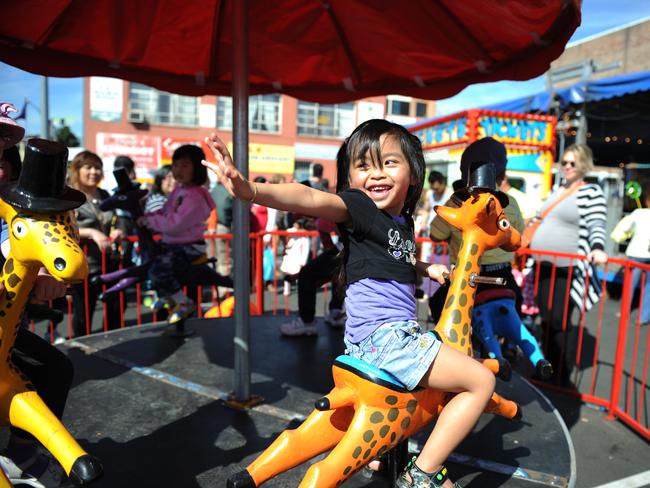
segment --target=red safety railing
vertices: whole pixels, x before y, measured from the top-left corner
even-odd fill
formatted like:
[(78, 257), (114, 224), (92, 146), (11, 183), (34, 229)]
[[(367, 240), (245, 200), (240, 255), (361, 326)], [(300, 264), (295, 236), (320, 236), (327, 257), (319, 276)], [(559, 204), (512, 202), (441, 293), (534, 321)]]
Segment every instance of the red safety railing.
[[(650, 407), (648, 379), (650, 348), (650, 329), (640, 324), (640, 312), (631, 323), (631, 302), (634, 294), (632, 272), (642, 273), (638, 288), (640, 296), (639, 310), (650, 305), (642, 302), (646, 284), (645, 272), (650, 272), (650, 266), (630, 260), (611, 258), (601, 269), (603, 277), (589, 276), (588, 280), (599, 279), (603, 291), (600, 299), (588, 313), (585, 298), (578, 309), (579, 319), (575, 321), (577, 329), (577, 344), (574, 357), (567, 358), (563, 348), (560, 363), (553, 368), (562, 369), (566, 363), (572, 365), (571, 386), (559, 383), (535, 382), (541, 387), (566, 394), (602, 408), (610, 419), (618, 418), (646, 439), (650, 439)], [(292, 293), (291, 286), (282, 286), (283, 279), (278, 270), (280, 242), (291, 237), (311, 237), (312, 256), (316, 256), (318, 231), (275, 231), (251, 233), (251, 314), (256, 315), (265, 313), (289, 315)], [(570, 321), (568, 316), (570, 295), (568, 286), (559, 303), (552, 300), (560, 259), (568, 260), (567, 270), (570, 277), (582, 255), (526, 250), (518, 253), (534, 259), (532, 287), (535, 298), (539, 293), (539, 274), (542, 259), (551, 264), (551, 276), (548, 305), (553, 308), (562, 307), (562, 331), (566, 332)], [(119, 298), (120, 324), (109, 324), (106, 304), (101, 310), (101, 326), (96, 313), (94, 318), (86, 312), (86, 332), (91, 333), (156, 321), (158, 316), (142, 307), (142, 283), (135, 286), (135, 306), (130, 309), (126, 294), (121, 292)], [(448, 250), (446, 244), (435, 243), (426, 238), (417, 238), (421, 260), (448, 264)], [(229, 297), (229, 292), (223, 295), (217, 286), (198, 287), (196, 299), (199, 318), (204, 315), (202, 304), (207, 302), (219, 312), (224, 299)], [(205, 235), (209, 256), (215, 256), (218, 240), (224, 243), (226, 256), (230, 256), (232, 234)], [(616, 283), (609, 277), (615, 269), (621, 277), (619, 306), (612, 307), (613, 300), (606, 290)], [(72, 317), (73, 313), (72, 300), (68, 296), (67, 303), (68, 338), (73, 337)], [(265, 258), (267, 267), (272, 267), (271, 280), (265, 280), (264, 271)], [(84, 285), (85, 310), (88, 311), (88, 281)], [(324, 304), (328, 301), (329, 286), (324, 285)], [(50, 339), (55, 340), (54, 324), (50, 322)], [(102, 271), (107, 272), (106, 256), (102, 256)], [(546, 353), (549, 345), (542, 343), (543, 348)], [(284, 298), (281, 307), (279, 296)]]

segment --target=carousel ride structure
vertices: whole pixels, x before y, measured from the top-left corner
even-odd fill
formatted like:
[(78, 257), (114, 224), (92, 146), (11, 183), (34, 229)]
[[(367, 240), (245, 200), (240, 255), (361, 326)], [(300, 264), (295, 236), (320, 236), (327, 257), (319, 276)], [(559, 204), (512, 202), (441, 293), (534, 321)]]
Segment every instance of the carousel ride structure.
[[(397, 379), (387, 373), (362, 361), (343, 355), (332, 364), (334, 387), (330, 393), (316, 402), (315, 409), (298, 428), (284, 431), (249, 467), (229, 477), (228, 484), (229, 488), (258, 487), (271, 478), (329, 450), (327, 457), (311, 466), (299, 486), (303, 488), (332, 487), (339, 485), (370, 461), (383, 455), (436, 419), (443, 408), (454, 394), (422, 387), (409, 392)], [(494, 190), (492, 186), (471, 186), (454, 194), (460, 208), (436, 207), (435, 212), (462, 232), (463, 240), (443, 311), (435, 332), (445, 343), (468, 355), (473, 355), (470, 337), (470, 326), (476, 285), (481, 282), (495, 282), (480, 276), (479, 258), (485, 250), (499, 247), (512, 251), (520, 245), (520, 235), (510, 224), (502, 209), (507, 203), (507, 196)], [(509, 419), (521, 418), (520, 406), (494, 393), (484, 412), (497, 414)], [(502, 362), (488, 359), (483, 364), (496, 374), (500, 372)]]

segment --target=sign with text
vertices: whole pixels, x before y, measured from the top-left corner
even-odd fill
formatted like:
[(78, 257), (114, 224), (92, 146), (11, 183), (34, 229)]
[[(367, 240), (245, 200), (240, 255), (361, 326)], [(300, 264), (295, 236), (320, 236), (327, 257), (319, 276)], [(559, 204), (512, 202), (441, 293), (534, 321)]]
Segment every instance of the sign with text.
[(478, 138), (491, 137), (506, 144), (522, 145), (529, 146), (542, 146), (547, 147), (552, 144), (554, 127), (552, 122), (545, 120), (539, 120), (533, 119), (503, 116), (482, 115), (478, 117)]
[(462, 116), (454, 118), (413, 130), (411, 131), (422, 140), (423, 149), (426, 149), (439, 146), (443, 146), (467, 142), (468, 141), (467, 124), (467, 117), (463, 114)]
[(89, 102), (90, 114), (92, 119), (104, 122), (119, 122), (122, 117), (123, 93), (123, 81), (118, 79), (103, 77), (90, 77), (90, 91)]
[(136, 172), (139, 178), (144, 173), (155, 170), (159, 166), (160, 156), (160, 138), (155, 136), (129, 134), (109, 133), (103, 133), (101, 132), (96, 134), (96, 152), (102, 159), (107, 158), (113, 159), (120, 155), (128, 156), (135, 162)]

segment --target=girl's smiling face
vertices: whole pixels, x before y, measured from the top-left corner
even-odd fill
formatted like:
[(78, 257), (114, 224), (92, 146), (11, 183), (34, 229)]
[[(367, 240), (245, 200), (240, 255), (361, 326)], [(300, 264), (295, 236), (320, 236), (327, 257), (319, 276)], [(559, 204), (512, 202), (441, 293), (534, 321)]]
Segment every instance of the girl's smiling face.
[(381, 160), (376, 162), (369, 151), (359, 159), (350, 162), (349, 181), (350, 188), (360, 189), (371, 198), (379, 209), (395, 216), (400, 214), (404, 206), (408, 191), (410, 186), (415, 184), (412, 177), (409, 163), (402, 150), (399, 139), (392, 135), (382, 134), (379, 140), (380, 144)]
[(181, 158), (177, 159), (172, 162), (172, 173), (179, 185), (184, 186), (190, 186), (192, 185), (194, 166), (192, 160), (186, 157)]
[(87, 163), (80, 167), (78, 176), (79, 184), (85, 187), (89, 188), (98, 186), (101, 181), (103, 177), (103, 170), (101, 166), (97, 164), (91, 163)]

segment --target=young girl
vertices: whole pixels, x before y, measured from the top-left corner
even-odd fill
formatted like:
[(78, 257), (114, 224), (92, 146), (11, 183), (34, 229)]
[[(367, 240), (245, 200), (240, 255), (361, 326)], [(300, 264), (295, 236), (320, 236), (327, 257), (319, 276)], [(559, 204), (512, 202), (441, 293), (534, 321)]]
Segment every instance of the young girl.
[(447, 267), (417, 261), (414, 234), (413, 213), (423, 187), (424, 161), (419, 139), (400, 126), (384, 120), (375, 119), (362, 123), (343, 145), (337, 165), (337, 194), (318, 191), (299, 184), (255, 185), (242, 177), (233, 164), (225, 144), (213, 133), (206, 141), (218, 162), (204, 164), (213, 171), (232, 195), (243, 200), (281, 209), (328, 219), (338, 223), (343, 243), (347, 320), (345, 330), (345, 343), (350, 355), (368, 362), (391, 373), (411, 390), (419, 386), (457, 393), (442, 411), (420, 455), (409, 464), (397, 483), (397, 487), (454, 487), (447, 477), (443, 462), (474, 426), (494, 390), (495, 380), (491, 372), (475, 360), (441, 343), (431, 334), (423, 334), (416, 320), (415, 282), (416, 272), (442, 283), (448, 274)]
[[(290, 295), (291, 281), (295, 281), (301, 269), (307, 262), (311, 249), (311, 239), (307, 236), (302, 236), (298, 237), (288, 237), (285, 248), (285, 252), (279, 269), (285, 274), (284, 285), (284, 295)], [(293, 233), (305, 231), (303, 219), (297, 219), (288, 231)]]
[(191, 315), (196, 308), (195, 303), (184, 294), (176, 276), (179, 270), (187, 270), (191, 263), (205, 252), (205, 242), (202, 238), (206, 228), (206, 222), (211, 210), (215, 205), (209, 191), (203, 186), (207, 180), (207, 170), (200, 162), (206, 157), (202, 149), (193, 145), (182, 145), (173, 152), (171, 171), (178, 185), (169, 196), (162, 209), (145, 215), (138, 220), (139, 225), (145, 225), (162, 234), (162, 252), (155, 260), (150, 269), (150, 279), (160, 298), (158, 302), (166, 301), (171, 304), (169, 323), (176, 323)]

